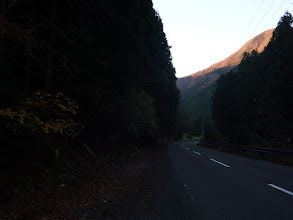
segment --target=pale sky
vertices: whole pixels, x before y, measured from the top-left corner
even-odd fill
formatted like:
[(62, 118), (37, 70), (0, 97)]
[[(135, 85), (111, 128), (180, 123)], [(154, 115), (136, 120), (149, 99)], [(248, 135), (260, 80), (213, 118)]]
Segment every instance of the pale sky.
[(224, 59), (239, 49), (250, 39), (268, 29), (275, 28), (280, 18), (288, 11), (293, 14), (293, 0), (153, 0), (154, 9), (158, 11), (162, 19), (166, 35), (170, 46), (177, 78), (192, 74)]

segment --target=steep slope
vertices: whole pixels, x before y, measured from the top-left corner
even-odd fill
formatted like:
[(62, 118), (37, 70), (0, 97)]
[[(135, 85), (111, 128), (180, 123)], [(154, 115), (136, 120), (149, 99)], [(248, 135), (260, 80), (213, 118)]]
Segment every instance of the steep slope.
[(204, 88), (209, 85), (216, 81), (218, 77), (222, 74), (227, 72), (236, 66), (241, 62), (244, 52), (250, 53), (253, 49), (259, 52), (262, 52), (269, 42), (272, 35), (274, 29), (270, 29), (256, 36), (243, 45), (239, 50), (224, 60), (217, 63), (203, 70), (177, 80), (177, 86), (181, 92), (186, 90), (192, 87), (198, 83), (199, 89)]
[(177, 86), (181, 92), (181, 97), (182, 101), (180, 107), (180, 113), (190, 118), (196, 118), (200, 115), (208, 116), (210, 114), (211, 98), (214, 87), (216, 81), (221, 75), (226, 73), (232, 69), (237, 67), (240, 63), (243, 57), (244, 52), (250, 53), (253, 49), (261, 53), (267, 45), (271, 38), (273, 33), (274, 29), (270, 29), (253, 38), (246, 43), (236, 52), (224, 60), (213, 65), (208, 68), (198, 72), (186, 77), (180, 78), (176, 81)]

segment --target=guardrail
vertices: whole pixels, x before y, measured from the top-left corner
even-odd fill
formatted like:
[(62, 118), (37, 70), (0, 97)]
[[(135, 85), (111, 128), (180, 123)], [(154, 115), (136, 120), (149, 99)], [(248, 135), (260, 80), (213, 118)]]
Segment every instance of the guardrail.
[(293, 151), (289, 150), (284, 150), (271, 148), (267, 148), (251, 146), (238, 145), (228, 144), (219, 143), (205, 142), (199, 142), (199, 144), (202, 144), (207, 145), (211, 147), (222, 147), (229, 148), (237, 150), (244, 150), (251, 151), (268, 154), (276, 155), (293, 157)]

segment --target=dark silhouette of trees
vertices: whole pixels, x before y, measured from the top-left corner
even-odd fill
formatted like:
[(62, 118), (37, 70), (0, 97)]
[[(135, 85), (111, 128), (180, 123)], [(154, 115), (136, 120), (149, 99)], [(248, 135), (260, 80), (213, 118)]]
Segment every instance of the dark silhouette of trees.
[(274, 32), (271, 40), (263, 52), (259, 54), (254, 50), (251, 54), (245, 53), (242, 61), (237, 72), (232, 71), (224, 75), (219, 78), (213, 98), (212, 113), (217, 126), (225, 136), (229, 136), (231, 142), (244, 143), (248, 143), (252, 141), (263, 144), (268, 140), (285, 143), (290, 140), (292, 135), (293, 123), (292, 119), (293, 107), (291, 101), (293, 93), (293, 80), (292, 76), (293, 66), (292, 60), (293, 54), (293, 43), (292, 15), (287, 12), (280, 20)]
[[(44, 129), (34, 121), (34, 116), (40, 119), (42, 123), (53, 120), (46, 133), (42, 132), (42, 145), (49, 146), (56, 145), (55, 149), (62, 145), (60, 152), (68, 152), (69, 146), (81, 146), (85, 144), (98, 151), (101, 147), (100, 142), (109, 143), (117, 140), (121, 144), (132, 141), (154, 142), (160, 137), (176, 137), (176, 130), (177, 108), (179, 100), (179, 92), (175, 84), (176, 78), (169, 46), (163, 28), (163, 24), (159, 14), (153, 9), (151, 0), (129, 0), (125, 1), (109, 0), (105, 1), (87, 0), (72, 0), (68, 1), (46, 0), (19, 0), (15, 1), (3, 1), (0, 20), (1, 39), (0, 46), (0, 61), (1, 65), (0, 84), (0, 116), (1, 136), (5, 135), (5, 141), (8, 142), (12, 139), (18, 140), (13, 145), (13, 152), (17, 152), (23, 143), (34, 145), (28, 154), (40, 145), (40, 134), (36, 133), (26, 138), (26, 142), (22, 142), (23, 135), (29, 132)], [(31, 99), (35, 100), (36, 92), (41, 95), (34, 105), (41, 100), (46, 104), (39, 110), (35, 109), (27, 110), (26, 100)], [(78, 107), (73, 119), (69, 113), (60, 116), (58, 111), (75, 102)], [(70, 135), (57, 129), (58, 125), (65, 129), (66, 121), (72, 119), (77, 126)], [(45, 120), (41, 120), (45, 112), (50, 112)], [(69, 100), (71, 104), (63, 102), (61, 96)], [(52, 96), (56, 105), (49, 105)], [(5, 154), (13, 154), (8, 150)]]

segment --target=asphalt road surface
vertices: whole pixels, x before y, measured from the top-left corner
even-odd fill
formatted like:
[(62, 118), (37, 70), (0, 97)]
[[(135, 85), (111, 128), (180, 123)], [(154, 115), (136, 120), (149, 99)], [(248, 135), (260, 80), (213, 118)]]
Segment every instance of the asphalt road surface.
[(173, 190), (168, 190), (167, 195), (177, 195), (173, 200), (180, 204), (182, 212), (175, 217), (186, 219), (272, 219), (293, 219), (293, 168), (275, 164), (269, 162), (252, 159), (213, 150), (197, 146), (196, 142), (182, 142), (170, 144), (168, 149), (171, 162), (170, 165), (174, 172), (173, 178), (174, 182)]

